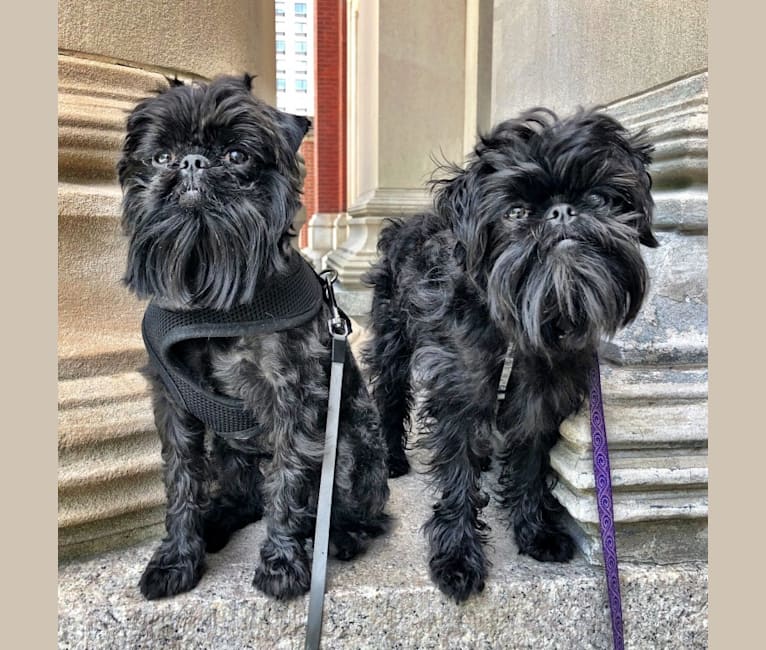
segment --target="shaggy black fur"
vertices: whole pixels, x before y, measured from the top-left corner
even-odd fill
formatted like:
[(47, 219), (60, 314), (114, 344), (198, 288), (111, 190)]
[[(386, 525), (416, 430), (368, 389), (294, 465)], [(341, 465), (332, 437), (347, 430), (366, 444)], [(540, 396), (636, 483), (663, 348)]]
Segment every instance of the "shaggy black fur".
[[(227, 309), (248, 302), (263, 284), (286, 270), (290, 255), (295, 255), (289, 243), (292, 219), (300, 204), (301, 170), (296, 152), (309, 125), (308, 119), (279, 112), (250, 95), (250, 78), (221, 77), (210, 84), (174, 85), (139, 104), (130, 116), (118, 174), (124, 193), (122, 224), (129, 239), (126, 285), (140, 297), (151, 297), (163, 307), (175, 310), (199, 308)], [(155, 419), (161, 440), (167, 498), (166, 535), (140, 579), (141, 592), (151, 600), (192, 589), (203, 574), (205, 553), (222, 549), (233, 532), (266, 514), (269, 528), (253, 583), (266, 594), (282, 599), (302, 594), (310, 587), (310, 562), (305, 543), (313, 533), (324, 440), (330, 365), (329, 309), (325, 306), (313, 321), (289, 331), (237, 338), (193, 340), (178, 345), (177, 356), (208, 387), (242, 401), (256, 415), (263, 432), (245, 440), (224, 439), (193, 418), (162, 384), (157, 370), (150, 365), (146, 373), (152, 383)], [(384, 531), (387, 518), (383, 510), (388, 497), (385, 446), (379, 432), (378, 415), (350, 352), (346, 360), (331, 531), (331, 538), (340, 559), (349, 559), (364, 550), (369, 538)]]
[[(394, 477), (409, 471), (405, 448), (414, 377), (423, 393), (422, 422), (425, 434), (419, 442), (431, 451), (430, 473), (441, 496), (425, 529), (430, 541), (430, 573), (440, 589), (460, 602), (484, 587), (487, 563), (483, 547), (487, 530), (479, 515), (488, 498), (480, 486), (480, 472), (493, 446), (493, 424), (497, 422), (502, 503), (507, 507), (519, 550), (541, 561), (566, 561), (573, 555), (573, 542), (558, 524), (559, 507), (550, 493), (548, 452), (557, 439), (560, 422), (580, 407), (587, 388), (586, 372), (599, 338), (613, 334), (637, 315), (649, 281), (638, 245), (657, 246), (651, 231), (653, 205), (648, 172), (651, 148), (642, 135), (630, 136), (617, 121), (598, 111), (582, 111), (563, 121), (546, 109), (533, 109), (517, 119), (504, 121), (480, 140), (464, 168), (448, 165), (443, 179), (436, 181), (433, 211), (386, 226), (379, 240), (380, 258), (366, 279), (374, 288), (372, 312), (373, 339), (365, 352), (389, 450), (389, 473)], [(496, 415), (496, 397), (504, 355), (509, 344), (514, 347), (514, 362), (507, 396)]]

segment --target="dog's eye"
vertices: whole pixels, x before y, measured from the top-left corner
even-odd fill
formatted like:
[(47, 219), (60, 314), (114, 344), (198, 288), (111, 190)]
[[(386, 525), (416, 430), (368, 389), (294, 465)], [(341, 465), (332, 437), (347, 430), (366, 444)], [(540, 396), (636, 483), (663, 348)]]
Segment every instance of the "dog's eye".
[(244, 164), (249, 158), (247, 154), (241, 150), (235, 149), (228, 151), (224, 158), (233, 164), (237, 165)]
[(174, 159), (174, 155), (170, 152), (166, 151), (160, 151), (153, 156), (152, 161), (155, 166), (165, 167), (172, 163)]
[(606, 204), (604, 197), (599, 194), (591, 193), (586, 198), (587, 204), (595, 206), (602, 206)]
[(506, 216), (510, 219), (523, 219), (529, 216), (529, 211), (526, 207), (522, 206), (513, 206), (509, 211)]

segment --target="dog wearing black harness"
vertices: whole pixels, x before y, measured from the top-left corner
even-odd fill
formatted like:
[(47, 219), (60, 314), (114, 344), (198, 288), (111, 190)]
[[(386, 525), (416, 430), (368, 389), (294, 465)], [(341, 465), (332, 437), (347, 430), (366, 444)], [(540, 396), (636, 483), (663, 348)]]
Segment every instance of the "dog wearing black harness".
[[(311, 581), (307, 543), (314, 529), (327, 412), (331, 335), (327, 324), (332, 315), (318, 278), (290, 243), (292, 219), (299, 208), (302, 179), (298, 148), (311, 123), (306, 118), (283, 113), (252, 96), (250, 75), (187, 85), (178, 82), (139, 103), (130, 114), (118, 174), (124, 197), (122, 225), (129, 242), (125, 283), (139, 298), (151, 298), (142, 326), (149, 359), (145, 373), (151, 383), (155, 421), (161, 440), (167, 501), (166, 534), (141, 576), (140, 589), (147, 599), (171, 596), (194, 588), (205, 570), (205, 553), (223, 549), (233, 532), (266, 515), (267, 530), (253, 584), (263, 592), (280, 600), (306, 593)], [(338, 558), (348, 560), (365, 550), (370, 538), (384, 532), (388, 518), (383, 510), (388, 498), (386, 455), (377, 413), (352, 355), (346, 352), (330, 538)]]

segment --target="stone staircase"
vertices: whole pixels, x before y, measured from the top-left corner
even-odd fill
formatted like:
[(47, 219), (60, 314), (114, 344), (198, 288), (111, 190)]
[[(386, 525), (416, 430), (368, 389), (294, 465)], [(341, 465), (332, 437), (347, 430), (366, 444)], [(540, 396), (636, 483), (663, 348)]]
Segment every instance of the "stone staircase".
[[(350, 563), (330, 561), (322, 647), (335, 649), (384, 648), (514, 649), (519, 648), (605, 649), (611, 647), (611, 629), (602, 570), (579, 555), (569, 564), (542, 564), (518, 554), (494, 501), (484, 512), (491, 529), (491, 572), (484, 593), (459, 606), (444, 597), (430, 582), (426, 561), (427, 547), (420, 528), (428, 515), (432, 496), (421, 473), (413, 474), (391, 481), (390, 513), (396, 518), (391, 533), (377, 540), (366, 555)], [(260, 544), (265, 533), (265, 522), (258, 522), (237, 533), (222, 552), (208, 557), (208, 571), (194, 591), (166, 600), (150, 602), (142, 598), (136, 585), (159, 537), (121, 551), (113, 551), (88, 559), (62, 563), (59, 572), (59, 648), (182, 648), (186, 649), (263, 648), (302, 648), (308, 597), (285, 603), (272, 601), (250, 586)], [(684, 648), (707, 648), (707, 565), (703, 563), (650, 564), (633, 562), (620, 564), (627, 649)], [(495, 478), (492, 472), (485, 476), (486, 486), (493, 486)]]

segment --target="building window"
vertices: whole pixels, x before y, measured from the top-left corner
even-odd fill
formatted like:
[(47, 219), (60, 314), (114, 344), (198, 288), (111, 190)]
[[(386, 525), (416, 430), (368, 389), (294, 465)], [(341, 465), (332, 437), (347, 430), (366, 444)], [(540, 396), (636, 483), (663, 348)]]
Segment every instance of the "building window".
[(285, 6), (283, 2), (279, 2), (275, 3), (275, 12), (277, 16), (284, 16), (285, 14)]
[(295, 34), (298, 35), (306, 35), (308, 32), (307, 24), (303, 22), (297, 22), (294, 27), (295, 29)]
[(286, 89), (286, 82), (285, 78), (279, 78), (279, 76), (276, 80), (276, 90), (279, 91), (285, 91)]
[(305, 41), (296, 41), (295, 46), (295, 50), (296, 54), (307, 54), (307, 42)]
[(295, 15), (298, 17), (307, 17), (307, 3), (299, 3), (295, 2)]
[(279, 54), (284, 54), (286, 50), (285, 47), (285, 41), (280, 39), (279, 39), (277, 40), (276, 41), (276, 52)]
[(296, 79), (295, 84), (295, 88), (297, 92), (307, 92), (308, 86), (308, 81), (305, 79)]

